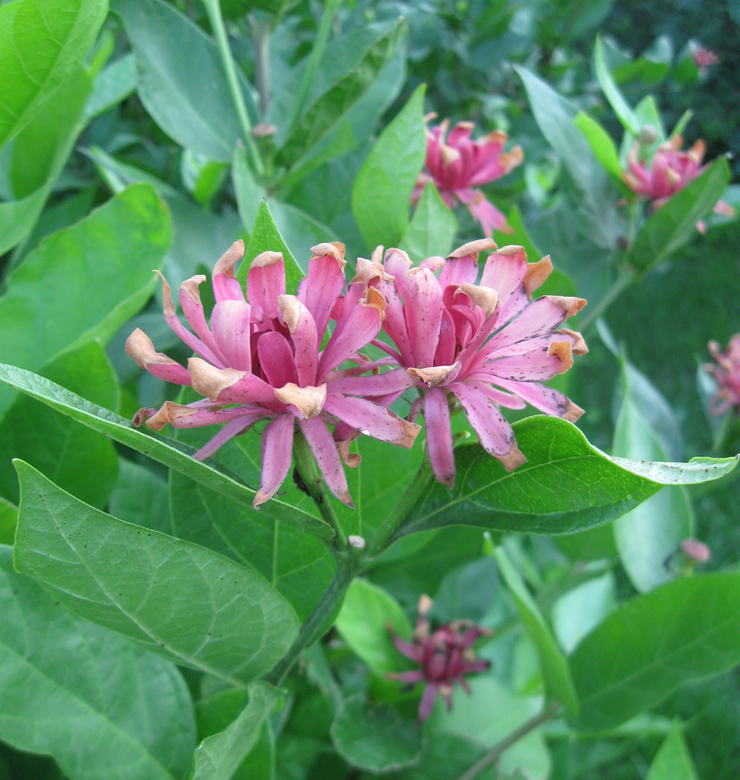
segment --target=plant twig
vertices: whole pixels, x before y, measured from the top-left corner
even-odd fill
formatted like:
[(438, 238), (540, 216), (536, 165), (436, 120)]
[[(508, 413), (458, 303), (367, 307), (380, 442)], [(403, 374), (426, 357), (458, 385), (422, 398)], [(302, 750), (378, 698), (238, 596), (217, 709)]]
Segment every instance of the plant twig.
[(217, 43), (232, 99), (240, 125), (244, 141), (257, 174), (261, 175), (264, 168), (261, 157), (252, 136), (252, 129), (236, 71), (220, 9), (219, 0), (203, 0)]
[(503, 752), (538, 727), (553, 718), (560, 709), (560, 703), (553, 703), (545, 710), (525, 723), (491, 748), (486, 755), (456, 779), (459, 780), (471, 780), (496, 762)]

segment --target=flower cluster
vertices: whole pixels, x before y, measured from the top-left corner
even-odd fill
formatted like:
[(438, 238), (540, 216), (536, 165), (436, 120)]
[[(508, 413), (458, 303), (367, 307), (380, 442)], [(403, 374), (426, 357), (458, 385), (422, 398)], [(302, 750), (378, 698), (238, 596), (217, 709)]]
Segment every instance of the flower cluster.
[[(698, 176), (706, 170), (707, 165), (701, 165), (706, 149), (705, 142), (699, 138), (688, 151), (681, 151), (682, 139), (681, 135), (675, 135), (659, 147), (649, 165), (639, 157), (640, 147), (637, 141), (628, 155), (628, 171), (622, 171), (622, 177), (626, 185), (637, 195), (652, 202), (653, 208), (660, 208), (677, 192), (684, 188)], [(734, 216), (734, 209), (720, 199), (714, 207), (715, 213)], [(699, 231), (704, 232), (704, 224), (698, 223)]]
[[(129, 337), (125, 349), (138, 365), (159, 378), (193, 388), (204, 399), (185, 405), (167, 402), (159, 409), (141, 409), (133, 422), (159, 431), (168, 423), (179, 429), (227, 423), (194, 457), (204, 460), (235, 435), (242, 434), (260, 420), (269, 420), (262, 435), (262, 484), (254, 500), (255, 508), (275, 494), (290, 470), (295, 423), (306, 439), (331, 492), (342, 502), (352, 506), (340, 455), (349, 456), (349, 440), (358, 430), (387, 442), (410, 448), (420, 427), (402, 419), (385, 407), (414, 382), (405, 371), (395, 370), (362, 377), (390, 361), (369, 362), (359, 351), (378, 335), (385, 305), (377, 291), (352, 283), (344, 296), (344, 245), (323, 243), (313, 248), (308, 271), (295, 296), (286, 294), (283, 254), (268, 251), (253, 259), (247, 278), (247, 300), (233, 271), (245, 248), (239, 240), (217, 262), (212, 281), (216, 303), (208, 326), (198, 287), (206, 278), (198, 275), (181, 284), (178, 300), (192, 333), (179, 321), (167, 282), (163, 279), (164, 315), (169, 326), (197, 356), (188, 360), (188, 369), (155, 350), (149, 338), (139, 328)], [(330, 318), (335, 320), (335, 327), (324, 348), (320, 349)], [(355, 368), (337, 369), (345, 361), (355, 362)]]
[[(499, 130), (472, 141), (471, 136), (474, 126), (472, 122), (460, 122), (447, 134), (450, 120), (445, 120), (437, 126), (426, 130), (427, 138), (426, 172), (421, 172), (412, 195), (412, 203), (418, 201), (427, 183), (432, 180), (448, 208), (455, 208), (459, 201), (465, 204), (473, 218), (480, 222), (485, 234), (491, 236), (493, 229), (510, 233), (504, 215), (487, 200), (482, 191), (476, 188), (500, 178), (522, 163), (523, 157), (521, 147), (517, 146), (507, 153), (503, 152), (508, 136)], [(428, 114), (425, 121), (435, 118), (436, 114)]]
[(703, 366), (706, 370), (714, 376), (718, 386), (718, 390), (711, 403), (711, 414), (720, 415), (731, 409), (740, 410), (740, 333), (732, 337), (726, 350), (721, 351), (719, 344), (715, 341), (709, 342), (708, 348), (716, 363)]
[[(497, 247), (491, 238), (465, 244), (445, 259), (433, 256), (415, 268), (404, 251), (389, 248), (381, 266), (379, 250), (371, 261), (358, 261), (358, 275), (369, 290), (375, 285), (386, 302), (383, 329), (396, 348), (375, 342), (412, 376), (422, 397), (412, 408), (411, 419), (423, 408), (429, 457), (436, 479), (452, 488), (456, 478), (449, 402), (459, 401), (483, 447), (510, 471), (527, 460), (516, 445), (513, 430), (498, 408), (523, 409), (527, 403), (544, 413), (576, 421), (584, 411), (559, 392), (540, 383), (568, 370), (575, 356), (588, 352), (581, 334), (558, 327), (586, 304), (583, 299), (545, 295), (533, 301), (532, 294), (548, 277), (553, 267), (548, 256), (530, 265), (522, 246)], [(479, 280), (478, 257), (482, 251), (490, 251)]]
[[(499, 407), (522, 409), (528, 403), (542, 412), (576, 421), (583, 411), (562, 394), (541, 384), (571, 367), (574, 356), (588, 351), (581, 335), (559, 327), (586, 303), (580, 299), (546, 295), (532, 301), (532, 293), (546, 280), (552, 268), (548, 257), (530, 265), (521, 246), (497, 247), (490, 237), (464, 245), (446, 259), (432, 256), (415, 268), (403, 250), (378, 248), (370, 260), (357, 259), (357, 272), (345, 291), (344, 245), (327, 243), (314, 246), (307, 273), (295, 296), (286, 294), (284, 260), (280, 253), (266, 251), (253, 260), (247, 273), (246, 300), (233, 271), (245, 248), (237, 241), (216, 264), (212, 280), (215, 302), (209, 326), (198, 289), (206, 277), (196, 276), (182, 283), (177, 297), (191, 332), (179, 320), (167, 282), (162, 277), (165, 320), (194, 354), (186, 368), (155, 349), (151, 341), (139, 328), (130, 335), (125, 349), (137, 364), (159, 378), (194, 389), (203, 399), (185, 405), (167, 401), (159, 410), (143, 408), (133, 422), (159, 431), (168, 423), (179, 429), (225, 423), (195, 457), (204, 460), (231, 439), (263, 420), (261, 485), (254, 502), (256, 508), (275, 494), (290, 470), (295, 428), (306, 439), (332, 495), (352, 507), (343, 465), (357, 465), (360, 457), (350, 453), (350, 442), (361, 434), (410, 448), (420, 429), (415, 420), (422, 411), (426, 423), (427, 449), (435, 479), (452, 488), (455, 476), (450, 404), (464, 410), (483, 447), (510, 471), (526, 461)], [(406, 420), (388, 409), (394, 401), (411, 388), (419, 391)], [(360, 351), (371, 343), (387, 354), (375, 361)], [(478, 282), (480, 252), (491, 251)], [(379, 338), (381, 326), (392, 345)], [(330, 320), (335, 325), (325, 339)]]
[(392, 674), (388, 677), (413, 685), (418, 682), (424, 682), (425, 686), (419, 706), (418, 719), (421, 723), (430, 715), (438, 693), (444, 699), (447, 709), (451, 709), (454, 684), (458, 684), (470, 695), (471, 690), (464, 676), (490, 669), (490, 661), (476, 659), (472, 646), (481, 636), (492, 634), (489, 630), (476, 626), (468, 621), (457, 621), (445, 624), (432, 633), (427, 614), (433, 603), (427, 596), (422, 596), (419, 603), (419, 613), (411, 644), (395, 634), (389, 624), (388, 629), (397, 649), (408, 658), (419, 664), (422, 669)]

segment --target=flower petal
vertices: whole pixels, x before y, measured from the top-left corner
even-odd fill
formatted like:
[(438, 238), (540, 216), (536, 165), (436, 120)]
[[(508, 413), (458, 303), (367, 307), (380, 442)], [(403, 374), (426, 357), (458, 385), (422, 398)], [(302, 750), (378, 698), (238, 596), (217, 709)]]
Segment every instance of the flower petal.
[(283, 387), (274, 389), (275, 397), (289, 408), (300, 419), (313, 418), (322, 411), (327, 394), (327, 385), (300, 387), (293, 383), (288, 383)]
[(257, 410), (250, 414), (246, 415), (228, 422), (215, 436), (193, 455), (193, 459), (202, 461), (209, 457), (222, 446), (234, 437), (246, 431), (258, 421), (264, 418), (268, 413), (261, 410)]
[(214, 403), (269, 403), (275, 401), (273, 388), (252, 373), (229, 368), (225, 369), (217, 369), (205, 361), (199, 358), (189, 358), (188, 363), (188, 369), (193, 388)]
[(435, 479), (451, 489), (454, 485), (456, 470), (454, 457), (450, 415), (446, 392), (438, 387), (427, 392), (424, 398), (424, 413), (426, 429), (427, 449)]
[(407, 331), (413, 357), (413, 366), (419, 368), (433, 366), (437, 347), (442, 316), (443, 298), (439, 282), (428, 268), (414, 268), (406, 273), (403, 283), (404, 309)]
[(312, 417), (311, 419), (299, 420), (299, 426), (307, 442), (330, 491), (340, 501), (350, 507), (355, 508), (350, 495), (342, 461), (332, 434), (324, 421), (319, 417)]
[(212, 283), (216, 302), (227, 300), (244, 301), (244, 295), (239, 282), (234, 276), (234, 266), (244, 255), (245, 248), (242, 240), (237, 240), (217, 262), (213, 270)]
[(563, 394), (552, 388), (533, 382), (521, 382), (496, 378), (496, 384), (518, 396), (535, 408), (544, 413), (574, 422), (578, 420), (584, 411)]
[(162, 353), (156, 352), (152, 342), (144, 332), (137, 327), (126, 340), (125, 351), (139, 366), (156, 377), (166, 381), (185, 386), (189, 386), (191, 382), (190, 376), (186, 369), (174, 360)]
[(298, 383), (302, 386), (315, 385), (318, 363), (318, 352), (319, 344), (317, 328), (314, 319), (308, 309), (293, 295), (280, 295), (279, 300), (279, 306), (283, 321), (290, 332), (295, 352), (295, 360), (298, 378)]
[(288, 341), (282, 334), (275, 331), (269, 331), (259, 335), (257, 346), (257, 352), (260, 366), (269, 383), (274, 387), (282, 387), (289, 383), (297, 384), (298, 380), (297, 370), (293, 353)]
[(403, 392), (413, 386), (415, 382), (405, 369), (400, 368), (380, 374), (375, 374), (370, 376), (341, 378), (335, 381), (329, 380), (329, 388), (332, 393), (365, 397), (379, 396)]
[(216, 303), (211, 316), (211, 329), (220, 351), (224, 356), (230, 367), (249, 372), (251, 368), (251, 354), (250, 329), (251, 307), (245, 301), (229, 300), (224, 300)]
[(277, 492), (289, 472), (292, 460), (292, 456), (294, 425), (294, 417), (289, 414), (283, 414), (278, 416), (267, 425), (262, 436), (262, 461), (261, 486), (254, 499), (253, 505), (256, 510)]
[(250, 305), (258, 307), (262, 311), (265, 318), (272, 319), (277, 316), (279, 296), (285, 294), (285, 267), (282, 253), (267, 251), (254, 258), (249, 269), (247, 281), (247, 295)]
[(366, 399), (351, 397), (329, 392), (324, 405), (324, 411), (328, 412), (354, 428), (377, 439), (400, 445), (407, 448), (411, 447), (420, 430), (420, 426), (406, 421), (387, 409)]
[(308, 275), (301, 285), (298, 296), (300, 302), (304, 304), (314, 319), (317, 333), (322, 338), (328, 324), (333, 307), (344, 286), (345, 280), (344, 268), (346, 264), (344, 257), (344, 245), (339, 243), (323, 243), (312, 248), (312, 256), (309, 261)]

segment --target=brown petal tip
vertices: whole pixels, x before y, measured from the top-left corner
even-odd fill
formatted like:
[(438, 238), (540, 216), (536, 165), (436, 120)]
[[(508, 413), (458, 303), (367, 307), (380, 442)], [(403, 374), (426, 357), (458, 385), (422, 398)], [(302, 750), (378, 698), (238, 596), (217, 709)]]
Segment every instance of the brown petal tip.
[(373, 308), (379, 312), (380, 320), (381, 322), (385, 317), (384, 312), (387, 304), (384, 298), (376, 288), (372, 287), (368, 287), (364, 297), (360, 302), (364, 307)]
[(327, 390), (326, 384), (316, 387), (313, 386), (301, 387), (293, 383), (288, 383), (281, 388), (274, 388), (275, 397), (282, 403), (296, 407), (305, 419), (312, 418), (321, 412), (326, 398)]
[(494, 289), (471, 284), (469, 283), (463, 283), (458, 289), (455, 294), (462, 292), (470, 297), (474, 305), (479, 306), (485, 311), (486, 319), (492, 315), (497, 308), (499, 299), (498, 294)]
[(587, 354), (589, 351), (585, 341), (581, 333), (563, 328), (555, 332), (558, 333), (562, 333), (570, 336), (572, 340), (571, 344), (573, 354), (578, 356)]
[(461, 155), (458, 150), (445, 144), (440, 144), (440, 152), (442, 159), (444, 165), (448, 165), (460, 159)]
[(561, 418), (574, 423), (586, 412), (584, 410), (568, 399), (567, 400), (568, 404), (566, 409)]
[(461, 362), (457, 362), (449, 366), (439, 366), (419, 369), (415, 368), (408, 368), (407, 372), (412, 375), (417, 377), (431, 388), (439, 385), (450, 377), (454, 380), (460, 370), (461, 366)]
[(259, 268), (274, 265), (283, 261), (283, 255), (281, 252), (265, 251), (254, 258), (251, 264), (250, 268)]
[(497, 245), (490, 236), (489, 238), (479, 239), (465, 244), (458, 248), (448, 255), (448, 259), (453, 259), (472, 256), (477, 265), (478, 260), (478, 256), (481, 252), (490, 251), (496, 251)]
[(206, 275), (197, 275), (185, 280), (180, 286), (180, 294), (184, 293), (190, 296), (196, 304), (200, 305), (201, 301), (199, 291), (199, 285), (206, 282)]
[(235, 277), (233, 271), (236, 264), (244, 255), (245, 250), (244, 243), (241, 239), (234, 242), (231, 246), (219, 259), (214, 267), (213, 274), (215, 276), (223, 274), (231, 278)]
[(253, 501), (253, 508), (258, 511), (260, 506), (268, 501), (274, 495), (274, 491), (269, 493), (260, 488), (257, 492)]
[(552, 342), (547, 350), (548, 357), (555, 356), (559, 358), (561, 362), (561, 365), (557, 373), (562, 374), (566, 372), (572, 367), (573, 363), (572, 345), (570, 341), (563, 341), (561, 342)]
[(401, 426), (401, 436), (393, 442), (393, 443), (410, 450), (422, 427), (417, 424), (408, 422), (402, 418), (398, 418)]
[(154, 273), (158, 274), (162, 281), (163, 307), (164, 316), (167, 318), (171, 318), (176, 316), (176, 309), (173, 302), (171, 294), (171, 289), (162, 273), (158, 270), (154, 270)]
[(351, 439), (347, 439), (337, 443), (337, 448), (345, 464), (351, 468), (355, 468), (359, 466), (361, 462), (361, 457), (359, 454), (350, 452)]
[(191, 377), (193, 389), (201, 395), (208, 398), (212, 402), (217, 402), (221, 393), (235, 384), (243, 378), (247, 372), (231, 368), (219, 369), (202, 359), (193, 357), (188, 359), (188, 371)]
[(552, 263), (549, 254), (537, 262), (528, 264), (524, 277), (522, 282), (529, 298), (531, 299), (532, 293), (540, 287), (547, 279), (550, 275), (553, 269)]
[(288, 328), (291, 334), (295, 333), (299, 324), (302, 305), (298, 300), (296, 296), (287, 294), (278, 295), (278, 305), (282, 315), (284, 323)]
[(518, 445), (514, 442), (509, 452), (501, 456), (497, 456), (507, 472), (511, 472), (520, 466), (524, 464), (527, 460), (523, 453), (519, 450)]
[(345, 254), (345, 245), (338, 242), (321, 243), (311, 248), (312, 259), (329, 256), (333, 257), (339, 265), (340, 270), (344, 269), (346, 262), (344, 258)]
[(160, 409), (152, 416), (146, 420), (146, 426), (151, 429), (156, 431), (160, 431), (168, 424), (174, 424), (177, 419), (181, 417), (186, 417), (194, 414), (198, 411), (190, 407), (174, 403), (170, 401), (166, 401)]
[(157, 364), (162, 365), (178, 365), (176, 361), (163, 354), (156, 351), (151, 340), (141, 329), (137, 328), (131, 334), (128, 338), (125, 345), (125, 351), (137, 364), (141, 368), (145, 370), (151, 365)]
[(157, 409), (145, 408), (140, 408), (136, 413), (132, 419), (132, 423), (134, 427), (138, 428), (157, 413)]
[(568, 318), (576, 314), (587, 304), (586, 300), (574, 297), (556, 296), (546, 296), (550, 302), (562, 309), (566, 313)]
[(372, 253), (371, 258), (371, 262), (375, 264), (382, 264), (383, 255), (384, 249), (383, 245), (378, 245)]

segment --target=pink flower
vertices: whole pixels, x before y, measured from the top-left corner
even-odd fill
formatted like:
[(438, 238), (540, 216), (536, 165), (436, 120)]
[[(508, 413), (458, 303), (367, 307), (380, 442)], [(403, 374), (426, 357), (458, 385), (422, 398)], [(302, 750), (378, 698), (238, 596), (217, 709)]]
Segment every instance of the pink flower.
[[(677, 192), (685, 187), (708, 168), (701, 165), (706, 149), (704, 141), (700, 139), (687, 151), (680, 151), (683, 137), (676, 135), (660, 146), (656, 152), (649, 167), (646, 161), (639, 159), (639, 143), (636, 142), (628, 156), (629, 171), (622, 171), (623, 181), (634, 193), (647, 200), (652, 200), (652, 208), (660, 208)], [(714, 207), (715, 213), (734, 216), (734, 209), (721, 199)], [(701, 222), (696, 224), (701, 233), (705, 232), (705, 225)]]
[(708, 364), (703, 367), (713, 375), (718, 385), (718, 390), (711, 403), (711, 414), (720, 415), (731, 409), (740, 410), (740, 333), (732, 337), (726, 350), (721, 352), (717, 341), (709, 341), (708, 348), (717, 364)]
[[(381, 267), (379, 250), (372, 261), (358, 260), (358, 277), (364, 275), (367, 284), (376, 285), (387, 303), (383, 328), (396, 348), (375, 341), (413, 376), (422, 398), (412, 406), (412, 419), (423, 404), (428, 452), (435, 479), (452, 487), (456, 478), (449, 402), (462, 406), (483, 447), (510, 471), (527, 461), (516, 445), (513, 430), (498, 408), (523, 409), (527, 403), (544, 413), (575, 421), (584, 412), (561, 393), (540, 384), (571, 368), (574, 356), (588, 352), (581, 334), (556, 328), (586, 305), (583, 299), (545, 295), (532, 302), (531, 295), (553, 270), (549, 257), (528, 265), (523, 247), (509, 246), (498, 249), (491, 238), (465, 244), (445, 259), (433, 256), (414, 268), (404, 251), (389, 248)], [(476, 284), (480, 251), (493, 250), (485, 263), (480, 282)]]
[[(523, 157), (521, 147), (517, 146), (507, 153), (502, 152), (508, 137), (504, 132), (496, 131), (474, 141), (470, 137), (475, 124), (468, 122), (458, 123), (445, 138), (450, 123), (447, 119), (437, 126), (426, 130), (427, 140), (426, 172), (420, 174), (411, 198), (412, 204), (418, 201), (427, 183), (433, 181), (443, 200), (450, 209), (456, 207), (459, 200), (466, 205), (473, 218), (481, 223), (484, 233), (489, 237), (494, 229), (504, 232), (512, 232), (506, 224), (504, 215), (488, 201), (481, 190), (475, 188), (500, 178), (522, 163)], [(425, 120), (435, 118), (436, 114), (429, 114)]]
[[(184, 406), (168, 401), (159, 410), (141, 409), (133, 422), (160, 431), (168, 422), (178, 429), (225, 423), (223, 427), (194, 457), (204, 460), (235, 435), (243, 434), (258, 421), (269, 420), (262, 435), (262, 483), (253, 503), (257, 507), (275, 494), (290, 470), (295, 424), (306, 439), (332, 494), (352, 507), (340, 454), (349, 450), (341, 441), (360, 431), (381, 440), (410, 448), (420, 427), (401, 419), (375, 400), (404, 391), (413, 381), (399, 369), (370, 376), (360, 375), (390, 361), (370, 362), (357, 352), (378, 335), (385, 305), (377, 291), (354, 283), (341, 298), (344, 281), (344, 245), (323, 243), (313, 248), (307, 277), (302, 281), (296, 296), (286, 294), (283, 254), (267, 251), (253, 260), (247, 278), (247, 301), (232, 271), (244, 252), (244, 242), (236, 241), (214, 267), (213, 286), (216, 303), (208, 327), (198, 289), (206, 276), (196, 276), (182, 283), (177, 297), (193, 333), (184, 327), (177, 316), (169, 287), (163, 277), (164, 317), (171, 328), (198, 356), (188, 359), (188, 369), (155, 350), (149, 338), (138, 328), (128, 339), (125, 350), (143, 368), (166, 381), (193, 387), (204, 399)], [(322, 340), (330, 319), (337, 320), (332, 334), (322, 351)], [(345, 360), (359, 364), (354, 368), (337, 370)]]
[(422, 723), (431, 713), (438, 692), (443, 698), (449, 711), (452, 706), (452, 696), (455, 683), (459, 684), (469, 695), (471, 691), (464, 676), (490, 669), (490, 661), (476, 659), (472, 646), (482, 635), (491, 635), (490, 631), (478, 627), (468, 621), (457, 621), (443, 625), (433, 633), (426, 614), (433, 604), (427, 596), (422, 596), (419, 603), (419, 615), (411, 644), (396, 636), (389, 624), (388, 629), (396, 647), (401, 653), (421, 666), (420, 670), (391, 674), (391, 678), (410, 684), (425, 682), (425, 688), (419, 705), (418, 720)]
[(711, 557), (711, 549), (704, 543), (692, 537), (681, 542), (680, 547), (681, 552), (694, 564), (703, 564), (708, 562)]
[(690, 42), (690, 54), (691, 58), (698, 68), (701, 76), (706, 75), (709, 67), (716, 65), (720, 63), (720, 59), (716, 53), (700, 44), (694, 42)]

